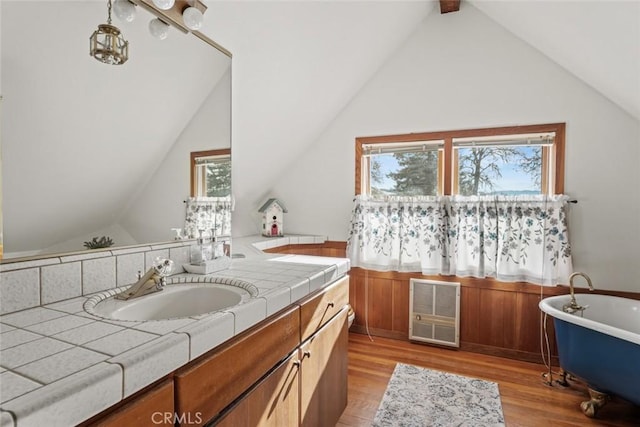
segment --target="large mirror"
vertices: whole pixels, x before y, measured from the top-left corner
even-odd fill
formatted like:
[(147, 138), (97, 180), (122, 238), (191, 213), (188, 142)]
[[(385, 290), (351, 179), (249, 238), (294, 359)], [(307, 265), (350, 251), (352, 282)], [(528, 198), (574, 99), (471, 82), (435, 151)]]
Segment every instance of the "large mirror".
[(112, 18), (130, 44), (128, 61), (121, 65), (106, 65), (89, 56), (89, 38), (98, 25), (107, 23), (107, 1), (4, 1), (0, 2), (2, 112), (0, 141), (2, 152), (2, 206), (4, 261), (21, 257), (83, 250), (85, 241), (104, 236), (113, 240), (115, 247), (173, 240), (173, 228), (182, 228), (185, 221), (185, 201), (190, 195), (190, 152), (231, 148), (231, 58), (227, 52), (191, 34), (184, 34), (172, 27), (166, 40), (157, 40), (150, 35), (147, 24), (154, 16), (138, 6), (136, 19), (131, 24)]

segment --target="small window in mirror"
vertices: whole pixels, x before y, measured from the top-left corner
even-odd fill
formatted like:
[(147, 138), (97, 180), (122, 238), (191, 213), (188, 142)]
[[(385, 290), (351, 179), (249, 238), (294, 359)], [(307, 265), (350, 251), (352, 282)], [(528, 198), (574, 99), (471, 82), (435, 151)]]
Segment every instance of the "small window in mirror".
[(216, 150), (191, 152), (191, 197), (203, 196), (208, 197), (225, 197), (231, 195), (231, 156), (230, 149), (220, 149)]

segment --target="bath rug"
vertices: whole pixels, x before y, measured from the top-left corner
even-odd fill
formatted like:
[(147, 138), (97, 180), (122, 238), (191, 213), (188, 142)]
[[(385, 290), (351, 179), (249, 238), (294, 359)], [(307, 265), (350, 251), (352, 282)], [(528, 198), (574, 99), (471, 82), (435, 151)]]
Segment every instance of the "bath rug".
[(435, 426), (496, 427), (505, 425), (498, 384), (480, 379), (398, 363), (389, 382), (373, 422), (374, 427), (418, 427)]

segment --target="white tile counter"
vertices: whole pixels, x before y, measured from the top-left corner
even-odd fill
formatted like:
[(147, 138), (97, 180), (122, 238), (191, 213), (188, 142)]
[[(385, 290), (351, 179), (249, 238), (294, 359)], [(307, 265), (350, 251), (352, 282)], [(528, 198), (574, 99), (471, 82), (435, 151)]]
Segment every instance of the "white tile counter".
[[(347, 273), (349, 269), (349, 259), (291, 255), (265, 254), (253, 245), (256, 241), (271, 245), (271, 238), (258, 239), (254, 238), (233, 239), (233, 253), (244, 253), (246, 258), (233, 260), (230, 268), (212, 276), (235, 278), (254, 284), (259, 290), (259, 295), (242, 304), (210, 314), (177, 319), (141, 322), (133, 321), (117, 321), (94, 316), (84, 311), (83, 304), (90, 296), (85, 295), (6, 314), (0, 317), (0, 427), (8, 426), (73, 425), (89, 418), (182, 366), (274, 313)], [(294, 243), (285, 239), (276, 246)]]

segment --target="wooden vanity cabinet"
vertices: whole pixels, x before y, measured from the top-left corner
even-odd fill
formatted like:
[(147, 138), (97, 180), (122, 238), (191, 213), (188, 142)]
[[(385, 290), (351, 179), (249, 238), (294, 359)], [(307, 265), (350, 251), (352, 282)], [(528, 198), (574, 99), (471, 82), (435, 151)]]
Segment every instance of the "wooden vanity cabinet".
[(323, 326), (328, 321), (341, 311), (344, 307), (348, 305), (349, 293), (349, 277), (345, 276), (319, 292), (303, 300), (299, 303), (301, 308), (301, 342), (306, 340)]
[(299, 307), (293, 306), (274, 317), (249, 329), (214, 351), (204, 356), (198, 361), (176, 372), (174, 377), (176, 397), (176, 413), (181, 414), (197, 414), (204, 424), (217, 416), (220, 412), (253, 386), (256, 382), (287, 356), (299, 345)]
[(198, 425), (295, 427), (299, 426), (334, 427), (347, 404), (347, 351), (348, 339), (347, 326), (349, 278), (345, 277), (284, 309), (172, 373), (166, 381), (130, 397), (129, 402), (124, 402), (87, 421), (82, 425), (118, 426)]
[(344, 278), (299, 303), (300, 309), (300, 334), (306, 339), (293, 352), (290, 356), (224, 412), (212, 425), (234, 427), (238, 426), (283, 427), (307, 426), (312, 427), (334, 427), (338, 421), (347, 404), (348, 334), (348, 278)]
[(114, 427), (131, 426), (142, 427), (173, 426), (175, 421), (174, 416), (174, 388), (173, 381), (169, 379), (150, 389), (144, 392), (139, 396), (134, 396), (131, 401), (116, 409), (110, 410), (107, 415), (94, 421), (81, 424), (99, 427)]
[(348, 309), (346, 307), (301, 345), (299, 350), (301, 363), (300, 374), (301, 389), (300, 406), (300, 425), (312, 427), (331, 427), (335, 426), (347, 405), (348, 351)]
[(238, 402), (230, 407), (213, 425), (221, 427), (256, 426), (274, 427), (295, 426), (299, 425), (299, 403), (300, 383), (299, 376), (300, 364), (297, 352), (294, 352), (269, 374), (260, 381)]

